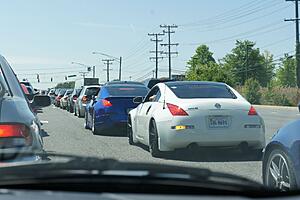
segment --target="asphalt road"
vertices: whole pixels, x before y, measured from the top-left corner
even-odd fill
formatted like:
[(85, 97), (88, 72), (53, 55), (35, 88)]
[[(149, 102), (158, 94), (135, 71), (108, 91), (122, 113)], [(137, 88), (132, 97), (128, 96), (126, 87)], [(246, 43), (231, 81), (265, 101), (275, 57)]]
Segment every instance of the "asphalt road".
[[(71, 114), (66, 111), (53, 107), (47, 107), (39, 115), (40, 119), (49, 122), (42, 125), (46, 133), (44, 138), (45, 150), (52, 153), (62, 153), (86, 156), (94, 156), (102, 158), (114, 158), (122, 161), (137, 162), (147, 162), (163, 164), (168, 164), (201, 168), (208, 168), (212, 170), (239, 175), (261, 182), (261, 162), (256, 160), (237, 151), (227, 150), (204, 150), (197, 152), (193, 152), (188, 151), (178, 152), (173, 155), (168, 155), (163, 158), (152, 158), (145, 146), (130, 146), (126, 137), (114, 135), (106, 136), (94, 136), (90, 130), (84, 129), (83, 124), (84, 119), (80, 119)], [(289, 122), (300, 117), (296, 108), (271, 107), (265, 106), (256, 106), (257, 111), (261, 114), (265, 121), (266, 127), (266, 139), (269, 140), (277, 129)]]

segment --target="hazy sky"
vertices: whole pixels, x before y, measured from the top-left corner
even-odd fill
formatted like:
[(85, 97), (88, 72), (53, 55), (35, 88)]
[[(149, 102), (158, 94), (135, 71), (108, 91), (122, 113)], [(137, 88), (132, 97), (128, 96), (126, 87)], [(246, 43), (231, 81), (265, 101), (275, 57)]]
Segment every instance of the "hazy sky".
[[(294, 3), (281, 0), (219, 0), (215, 1), (205, 0), (153, 0), (149, 1), (135, 0), (111, 0), (107, 1), (96, 0), (4, 0), (1, 3), (0, 21), (2, 27), (0, 33), (0, 51), (7, 59), (20, 78), (27, 78), (37, 87), (43, 88), (53, 86), (58, 82), (63, 81), (66, 75), (77, 74), (85, 69), (77, 65), (72, 65), (71, 62), (78, 62), (88, 65), (97, 65), (96, 75), (104, 82), (106, 78), (105, 66), (101, 60), (106, 57), (98, 55), (91, 55), (94, 50), (118, 57), (123, 56), (123, 79), (129, 79), (129, 75), (134, 80), (148, 74), (155, 68), (155, 63), (149, 61), (150, 50), (154, 50), (154, 43), (150, 42), (150, 38), (147, 34), (151, 32), (162, 32), (159, 24), (175, 24), (179, 26), (172, 35), (172, 41), (180, 44), (172, 50), (180, 52), (178, 56), (173, 58), (173, 68), (177, 70), (185, 70), (186, 62), (193, 54), (198, 44), (207, 44), (213, 52), (216, 59), (220, 59), (233, 48), (236, 39), (247, 39), (255, 41), (262, 51), (268, 50), (276, 57), (294, 50), (294, 22), (284, 22), (284, 18), (294, 18)], [(166, 58), (160, 64), (160, 76), (166, 76), (168, 63)], [(113, 62), (111, 74), (111, 79), (116, 79), (118, 75), (118, 62)], [(36, 74), (40, 74), (41, 84), (36, 84)], [(55, 81), (50, 83), (51, 76)], [(163, 38), (166, 43), (166, 37)]]

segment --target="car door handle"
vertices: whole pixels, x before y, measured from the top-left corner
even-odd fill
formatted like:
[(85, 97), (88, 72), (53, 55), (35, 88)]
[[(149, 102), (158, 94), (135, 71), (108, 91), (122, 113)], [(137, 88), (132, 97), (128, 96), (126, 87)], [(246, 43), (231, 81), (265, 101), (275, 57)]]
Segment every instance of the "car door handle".
[(146, 115), (147, 115), (151, 108), (151, 106), (149, 106), (149, 108), (147, 110)]

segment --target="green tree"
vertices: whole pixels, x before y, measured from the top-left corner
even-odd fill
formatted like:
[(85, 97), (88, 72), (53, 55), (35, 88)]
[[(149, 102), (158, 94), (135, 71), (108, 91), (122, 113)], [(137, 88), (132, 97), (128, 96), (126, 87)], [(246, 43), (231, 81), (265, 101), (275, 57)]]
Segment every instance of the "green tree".
[(296, 85), (296, 68), (295, 59), (286, 55), (285, 56), (282, 60), (282, 66), (277, 70), (276, 77), (280, 85), (284, 87), (295, 87)]
[(75, 82), (73, 81), (69, 81), (71, 82), (58, 83), (55, 88), (74, 88), (75, 86)]
[(261, 97), (260, 86), (259, 82), (255, 79), (253, 78), (251, 78), (245, 81), (245, 83), (244, 94), (246, 99), (252, 104), (259, 104), (260, 102)]
[(263, 54), (261, 54), (259, 48), (255, 48), (255, 43), (248, 40), (242, 41), (236, 41), (236, 46), (232, 49), (231, 53), (227, 54), (222, 61), (224, 62), (224, 66), (233, 69), (233, 70), (237, 84), (244, 85), (246, 80), (252, 78), (256, 79), (262, 86), (266, 86), (271, 80), (274, 75), (273, 72), (274, 70), (273, 57), (270, 53), (266, 52)]
[(188, 62), (189, 67), (186, 73), (187, 80), (205, 81), (209, 81), (224, 82), (230, 85), (233, 85), (234, 83), (232, 74), (230, 70), (224, 66), (217, 63), (213, 57), (213, 53), (209, 51), (209, 48), (205, 45), (201, 45), (196, 49), (196, 53), (191, 58)]

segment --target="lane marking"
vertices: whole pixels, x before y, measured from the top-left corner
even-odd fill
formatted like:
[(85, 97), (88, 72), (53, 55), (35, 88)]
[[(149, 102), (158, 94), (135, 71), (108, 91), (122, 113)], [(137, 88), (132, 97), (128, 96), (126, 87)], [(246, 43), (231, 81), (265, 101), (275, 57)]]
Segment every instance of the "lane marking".
[(41, 120), (39, 121), (43, 124), (48, 124), (50, 122), (45, 120), (46, 121), (42, 120)]

